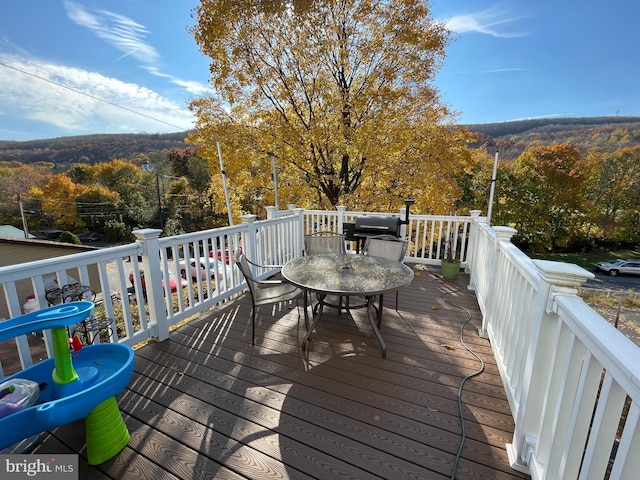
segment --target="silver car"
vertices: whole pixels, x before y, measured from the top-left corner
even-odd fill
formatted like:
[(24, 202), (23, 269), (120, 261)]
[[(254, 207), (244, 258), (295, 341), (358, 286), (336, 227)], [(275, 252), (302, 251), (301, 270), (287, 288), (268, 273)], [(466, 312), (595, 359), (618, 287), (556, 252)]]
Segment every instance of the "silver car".
[(627, 260), (619, 259), (612, 263), (606, 262), (601, 262), (596, 264), (596, 271), (609, 274), (611, 276), (615, 276), (619, 274), (627, 274), (640, 275), (640, 260)]

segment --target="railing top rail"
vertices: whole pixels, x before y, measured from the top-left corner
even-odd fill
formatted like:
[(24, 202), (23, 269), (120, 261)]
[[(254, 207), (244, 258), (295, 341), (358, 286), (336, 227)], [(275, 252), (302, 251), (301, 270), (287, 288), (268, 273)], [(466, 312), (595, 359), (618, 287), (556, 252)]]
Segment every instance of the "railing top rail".
[(576, 336), (598, 360), (607, 371), (611, 373), (628, 395), (636, 401), (640, 401), (640, 372), (637, 367), (640, 363), (640, 348), (612, 325), (606, 321), (581, 299), (572, 295), (557, 294), (554, 298), (559, 307), (558, 311), (562, 319)]
[(160, 243), (170, 243), (176, 240), (180, 240), (180, 242), (187, 242), (201, 238), (205, 238), (209, 236), (216, 237), (235, 234), (240, 232), (246, 229), (246, 226), (242, 224), (237, 225), (222, 227), (201, 231), (182, 234), (159, 238)]
[(280, 223), (293, 222), (297, 221), (298, 216), (290, 215), (286, 215), (278, 217), (269, 219), (258, 220), (254, 223), (260, 226), (267, 226)]
[(74, 268), (86, 265), (92, 263), (97, 263), (111, 260), (120, 256), (128, 256), (140, 250), (140, 246), (134, 243), (125, 245), (76, 253), (67, 255), (17, 264), (8, 266), (0, 267), (0, 277), (3, 282), (11, 282), (23, 279), (30, 276), (35, 271), (45, 274)]
[(510, 260), (511, 265), (532, 285), (537, 286), (541, 279), (539, 272), (532, 259), (529, 257), (517, 247), (510, 243), (504, 243), (502, 250), (504, 253)]

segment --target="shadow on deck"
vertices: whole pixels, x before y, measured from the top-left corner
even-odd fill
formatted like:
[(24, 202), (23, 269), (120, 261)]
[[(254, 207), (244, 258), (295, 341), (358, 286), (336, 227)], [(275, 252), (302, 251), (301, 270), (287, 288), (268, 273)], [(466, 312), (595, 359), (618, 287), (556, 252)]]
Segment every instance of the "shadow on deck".
[(301, 306), (261, 307), (256, 323), (256, 347), (251, 346), (250, 303), (248, 293), (175, 330), (168, 341), (150, 344), (137, 350), (134, 377), (118, 401), (132, 438), (126, 448), (112, 460), (93, 468), (85, 462), (84, 428), (82, 421), (45, 434), (34, 453), (80, 453), (80, 478), (147, 479), (245, 478), (258, 479), (450, 479), (461, 437), (458, 398), (459, 382), (480, 369), (480, 362), (461, 344), (461, 331), (464, 326), (464, 341), (486, 364), (483, 372), (466, 382), (461, 401), (466, 437), (455, 479), (504, 479), (529, 478), (509, 468), (505, 446), (512, 439), (513, 421), (489, 343), (476, 335), (482, 319), (473, 292), (467, 291), (468, 276), (462, 276), (456, 281), (443, 281), (434, 270), (417, 267), (414, 282), (399, 293), (399, 312), (394, 311), (395, 295), (387, 296), (382, 330), (387, 346), (387, 359), (381, 359), (379, 346), (362, 309), (340, 314), (325, 308), (325, 315), (308, 346), (308, 356), (299, 347), (305, 332)]

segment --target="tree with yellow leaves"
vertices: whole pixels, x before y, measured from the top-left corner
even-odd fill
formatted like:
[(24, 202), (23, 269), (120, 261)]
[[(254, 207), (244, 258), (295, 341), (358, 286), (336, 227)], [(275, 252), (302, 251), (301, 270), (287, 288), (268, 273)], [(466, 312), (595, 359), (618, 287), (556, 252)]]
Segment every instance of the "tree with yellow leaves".
[[(54, 227), (68, 230), (72, 230), (84, 227), (83, 221), (78, 215), (76, 198), (87, 190), (87, 186), (74, 183), (67, 175), (61, 174), (56, 174), (51, 177), (42, 189), (40, 197), (42, 201), (42, 210), (50, 217), (54, 220)], [(32, 197), (38, 197), (38, 191), (32, 189), (28, 194)]]
[(516, 238), (520, 245), (528, 251), (546, 252), (562, 248), (572, 248), (584, 233), (584, 221), (586, 209), (584, 200), (588, 169), (585, 159), (579, 149), (566, 143), (548, 146), (536, 146), (525, 151), (508, 167), (508, 174), (500, 189), (500, 210), (499, 220), (506, 224), (512, 224), (518, 231)]
[(637, 242), (640, 237), (640, 226), (638, 222), (640, 215), (640, 146), (628, 148), (623, 148), (611, 153), (607, 153), (595, 150), (589, 153), (587, 161), (589, 168), (590, 175), (585, 196), (589, 211), (588, 233), (609, 242), (630, 243)]
[(259, 212), (261, 207), (275, 203), (271, 176), (273, 158), (277, 162), (279, 204), (295, 203), (303, 207), (326, 208), (340, 204), (355, 209), (398, 209), (404, 198), (415, 197), (417, 210), (427, 213), (450, 213), (459, 193), (452, 175), (468, 157), (468, 132), (451, 127), (452, 115), (441, 102), (432, 81), (443, 60), (450, 33), (443, 24), (431, 20), (428, 2), (422, 0), (258, 1), (203, 0), (196, 10), (197, 23), (191, 30), (202, 52), (209, 57), (213, 93), (192, 101), (191, 106), (197, 117), (197, 126), (189, 141), (199, 145), (199, 155), (209, 160), (212, 172), (219, 172), (217, 142), (221, 145), (234, 203), (245, 212)]

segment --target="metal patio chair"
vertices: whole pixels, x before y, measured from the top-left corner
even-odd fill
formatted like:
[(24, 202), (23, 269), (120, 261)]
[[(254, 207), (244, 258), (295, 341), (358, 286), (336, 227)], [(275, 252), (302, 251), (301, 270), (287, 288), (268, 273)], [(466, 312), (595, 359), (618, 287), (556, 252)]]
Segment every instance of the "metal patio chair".
[[(308, 255), (331, 254), (333, 253), (346, 254), (346, 248), (345, 235), (327, 231), (322, 231), (311, 234), (305, 235), (304, 240), (304, 253)], [(342, 309), (343, 299), (341, 296), (337, 307), (340, 312)], [(349, 301), (348, 298), (345, 304), (345, 309), (349, 311)]]
[[(391, 235), (382, 235), (380, 236), (376, 236), (368, 237), (365, 243), (363, 251), (364, 254), (398, 261), (402, 262), (406, 254), (408, 247), (408, 242), (406, 241)], [(396, 291), (396, 312), (398, 309), (398, 303), (399, 291)]]
[[(273, 304), (296, 299), (296, 308), (298, 307), (297, 301), (303, 294), (302, 290), (290, 284), (277, 279), (261, 280), (255, 277), (252, 272), (252, 267), (265, 268), (264, 266), (249, 261), (244, 254), (240, 254), (237, 258), (236, 263), (246, 280), (249, 290), (252, 302), (252, 314), (251, 318), (252, 328), (252, 345), (255, 345), (255, 320), (258, 307), (269, 304)], [(305, 327), (308, 328), (308, 319), (306, 310), (304, 314), (305, 322)]]
[(318, 232), (313, 234), (305, 235), (304, 240), (304, 250), (306, 255), (310, 255), (334, 253), (346, 254), (346, 244), (344, 235), (332, 232)]

